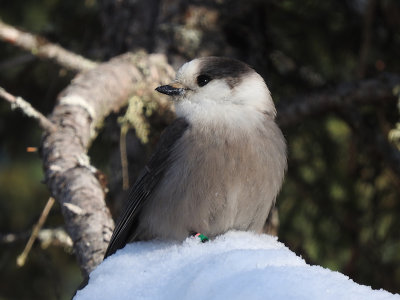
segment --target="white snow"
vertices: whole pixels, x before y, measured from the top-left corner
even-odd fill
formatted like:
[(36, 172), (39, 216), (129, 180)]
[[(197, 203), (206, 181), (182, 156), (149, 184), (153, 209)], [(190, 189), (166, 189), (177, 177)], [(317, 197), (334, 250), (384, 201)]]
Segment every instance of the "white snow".
[(195, 238), (189, 238), (180, 244), (176, 244), (158, 241), (140, 242), (130, 244), (107, 259), (91, 273), (89, 284), (75, 296), (75, 300), (95, 299), (99, 300), (104, 299), (205, 299), (324, 299), (400, 299), (400, 295), (395, 295), (383, 290), (374, 290), (367, 286), (359, 285), (344, 275), (318, 266), (311, 266), (282, 244), (275, 237), (244, 232), (230, 232), (207, 243), (202, 243)]

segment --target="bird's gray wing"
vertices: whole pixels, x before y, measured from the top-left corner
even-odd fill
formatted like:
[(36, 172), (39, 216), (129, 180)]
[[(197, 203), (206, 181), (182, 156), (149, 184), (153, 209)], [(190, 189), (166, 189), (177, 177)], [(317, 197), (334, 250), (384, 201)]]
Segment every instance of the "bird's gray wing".
[(137, 225), (139, 213), (145, 202), (149, 198), (156, 187), (163, 177), (166, 171), (169, 167), (172, 161), (170, 153), (177, 140), (180, 138), (188, 127), (188, 122), (183, 118), (178, 118), (169, 126), (165, 130), (161, 136), (160, 140), (156, 147), (155, 151), (146, 166), (142, 171), (129, 193), (127, 206), (125, 208), (117, 223), (105, 254), (104, 258), (108, 257), (127, 244), (131, 235), (134, 231)]

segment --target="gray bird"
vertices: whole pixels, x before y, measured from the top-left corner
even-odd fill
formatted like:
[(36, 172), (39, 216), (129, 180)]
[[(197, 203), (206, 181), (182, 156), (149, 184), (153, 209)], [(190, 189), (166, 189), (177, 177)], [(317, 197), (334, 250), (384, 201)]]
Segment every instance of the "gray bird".
[(105, 255), (106, 258), (130, 242), (139, 240), (160, 239), (182, 241), (196, 231), (212, 238), (233, 229), (238, 230), (261, 232), (275, 201), (282, 184), (287, 164), (285, 139), (275, 122), (276, 110), (268, 89), (262, 77), (246, 64), (234, 59), (218, 57), (205, 57), (190, 61), (180, 68), (173, 84), (157, 87), (157, 91), (171, 96), (175, 106), (177, 118), (163, 133), (153, 155), (130, 191), (127, 205), (116, 226)]

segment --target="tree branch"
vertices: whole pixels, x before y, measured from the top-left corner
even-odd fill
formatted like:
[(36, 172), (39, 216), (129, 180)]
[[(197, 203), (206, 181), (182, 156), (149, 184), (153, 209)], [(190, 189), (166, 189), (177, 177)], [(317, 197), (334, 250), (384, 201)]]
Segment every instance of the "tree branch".
[[(64, 248), (68, 251), (72, 250), (73, 243), (71, 239), (62, 227), (57, 228), (48, 229), (40, 229), (37, 235), (37, 238), (40, 242), (42, 248), (46, 248), (51, 245), (52, 246), (60, 246)], [(21, 233), (16, 233), (0, 234), (0, 245), (8, 245), (16, 243), (21, 243), (25, 241), (30, 236), (30, 232), (25, 232)]]
[(281, 127), (286, 127), (293, 126), (302, 122), (308, 118), (322, 116), (327, 113), (333, 111), (339, 111), (347, 108), (349, 104), (358, 106), (368, 104), (379, 105), (386, 101), (396, 101), (397, 97), (393, 91), (396, 85), (400, 85), (400, 76), (392, 74), (386, 74), (377, 78), (357, 81), (352, 83), (341, 84), (337, 88), (305, 96), (295, 97), (291, 99), (284, 100), (277, 105), (278, 113), (277, 121)]
[(77, 72), (90, 70), (95, 67), (97, 63), (83, 57), (67, 50), (56, 44), (48, 42), (45, 38), (21, 31), (14, 27), (5, 23), (0, 20), (0, 39), (6, 42), (10, 43), (27, 51), (38, 57), (48, 59), (53, 61), (65, 68)]
[(20, 97), (16, 97), (9, 93), (4, 89), (0, 87), (0, 97), (1, 97), (10, 103), (11, 103), (11, 107), (12, 109), (19, 108), (26, 116), (31, 117), (37, 120), (38, 121), (41, 128), (46, 131), (51, 132), (55, 131), (56, 129), (55, 125), (42, 114), (38, 111), (33, 108), (29, 102)]
[(353, 130), (357, 138), (362, 141), (366, 148), (370, 153), (371, 157), (378, 157), (378, 160), (383, 161), (392, 171), (400, 179), (400, 152), (394, 145), (389, 142), (388, 137), (383, 134), (380, 130), (376, 128), (372, 129), (367, 125), (365, 120), (356, 108), (350, 106), (347, 110), (343, 109), (340, 114), (347, 122)]
[(320, 117), (332, 111), (338, 113), (352, 128), (358, 137), (362, 139), (368, 148), (373, 150), (380, 158), (384, 160), (389, 168), (400, 178), (400, 153), (388, 140), (382, 133), (377, 130), (372, 131), (367, 126), (363, 126), (364, 122), (359, 112), (360, 105), (381, 105), (385, 102), (396, 102), (399, 96), (395, 92), (395, 88), (400, 85), (400, 76), (392, 74), (386, 74), (377, 78), (365, 80), (339, 85), (335, 90), (312, 94), (308, 96), (298, 97), (279, 103), (278, 112), (278, 122), (280, 126), (285, 127), (294, 126), (312, 117)]
[[(112, 112), (116, 112), (123, 106), (127, 104), (129, 97), (137, 93), (144, 93), (137, 87), (145, 85), (147, 93), (154, 93), (154, 89), (157, 85), (162, 84), (161, 80), (171, 80), (174, 73), (163, 55), (148, 55), (144, 53), (128, 54), (113, 59), (109, 62), (101, 64), (96, 68), (77, 76), (69, 86), (59, 95), (57, 104), (49, 118), (57, 125), (57, 131), (44, 134), (42, 142), (42, 155), (46, 182), (53, 196), (59, 201), (66, 224), (66, 228), (74, 243), (74, 249), (84, 276), (88, 275), (102, 260), (114, 226), (113, 221), (104, 200), (105, 194), (96, 176), (96, 169), (90, 166), (89, 159), (86, 153), (91, 142), (96, 137), (96, 129), (101, 125), (104, 118)], [(158, 97), (160, 106), (165, 105), (165, 98)]]

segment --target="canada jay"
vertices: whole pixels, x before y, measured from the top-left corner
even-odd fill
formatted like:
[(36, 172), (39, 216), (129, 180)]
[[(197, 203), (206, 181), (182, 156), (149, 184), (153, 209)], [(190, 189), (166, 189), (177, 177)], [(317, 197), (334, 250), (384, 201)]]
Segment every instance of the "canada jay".
[(158, 87), (157, 91), (171, 96), (175, 106), (177, 118), (163, 133), (154, 153), (129, 193), (128, 203), (117, 224), (105, 255), (106, 258), (131, 241), (158, 239), (182, 241), (194, 232), (198, 232), (212, 238), (232, 229), (261, 232), (282, 184), (286, 167), (286, 146), (284, 138), (275, 122), (276, 110), (267, 87), (262, 77), (247, 65), (234, 59), (218, 57), (205, 57), (190, 61), (180, 68), (173, 83)]

